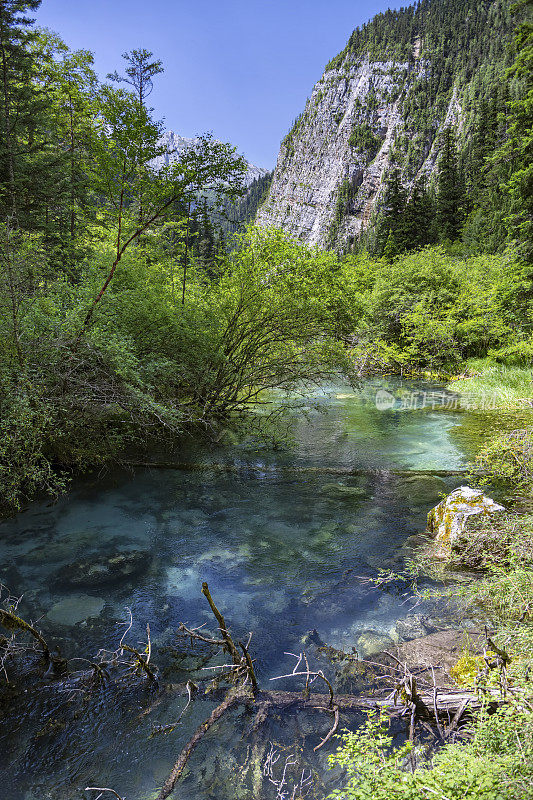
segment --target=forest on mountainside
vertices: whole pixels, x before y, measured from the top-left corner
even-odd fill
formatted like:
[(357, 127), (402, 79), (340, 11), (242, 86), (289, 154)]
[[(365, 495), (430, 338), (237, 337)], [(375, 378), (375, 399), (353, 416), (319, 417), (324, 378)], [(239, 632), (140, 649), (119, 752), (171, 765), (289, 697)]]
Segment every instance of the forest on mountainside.
[[(389, 238), (388, 253), (397, 254), (416, 246), (454, 241), (464, 255), (503, 251), (510, 240), (519, 238), (526, 249), (532, 232), (526, 233), (531, 185), (522, 169), (531, 156), (528, 140), (527, 97), (530, 81), (528, 69), (512, 67), (516, 53), (515, 26), (530, 17), (530, 4), (511, 5), (503, 0), (429, 1), (379, 15), (352, 34), (345, 49), (331, 61), (282, 144), (272, 192), (259, 216), (260, 224), (279, 224), (304, 241), (319, 242), (342, 253), (364, 249), (380, 257)], [(315, 151), (322, 153), (323, 162), (313, 163)], [(504, 189), (513, 182), (513, 193)], [(516, 124), (518, 114), (522, 114), (520, 126)]]
[[(518, 235), (527, 250), (532, 232), (524, 228), (526, 207), (533, 187), (521, 170), (531, 157), (527, 120), (523, 115), (531, 78), (525, 65), (513, 64), (518, 38), (512, 38), (517, 19), (529, 17), (529, 3), (485, 2), (422, 0), (408, 8), (381, 14), (352, 34), (345, 49), (327, 67), (338, 67), (367, 54), (372, 58), (414, 62), (413, 41), (418, 43), (418, 58), (430, 65), (408, 90), (400, 106), (405, 129), (393, 149), (384, 192), (378, 205), (375, 223), (363, 238), (364, 245), (377, 255), (382, 255), (388, 242), (388, 252), (397, 253), (410, 249), (413, 243), (422, 245), (446, 241), (462, 241), (464, 253), (502, 251), (511, 237)], [(439, 154), (435, 178), (418, 174), (420, 159), (436, 135)], [(461, 105), (461, 125), (444, 124), (439, 133), (437, 119), (446, 114), (453, 94)], [(518, 141), (517, 118), (521, 115), (521, 137)], [(414, 180), (409, 191), (401, 185)], [(514, 192), (505, 191), (512, 181)], [(519, 184), (512, 177), (521, 173)]]
[[(203, 136), (172, 165), (156, 172), (151, 163), (161, 152), (161, 126), (149, 105), (150, 91), (164, 65), (144, 49), (125, 54), (124, 70), (99, 83), (89, 51), (73, 51), (54, 33), (34, 28), (30, 15), (40, 3), (11, 0), (0, 5), (3, 82), (0, 200), (3, 268), (0, 289), (2, 309), (0, 456), (4, 504), (16, 505), (39, 490), (59, 491), (73, 471), (116, 459), (128, 447), (159, 439), (167, 447), (187, 430), (209, 430), (232, 412), (243, 413), (262, 388), (289, 387), (353, 363), (353, 348), (386, 352), (389, 368), (455, 368), (467, 357), (514, 351), (530, 359), (529, 304), (531, 217), (531, 126), (531, 75), (527, 21), (518, 25), (508, 82), (519, 81), (524, 90), (510, 105), (505, 120), (497, 106), (481, 107), (477, 138), (472, 138), (468, 180), (461, 177), (453, 132), (448, 129), (434, 198), (418, 190), (408, 197), (395, 171), (389, 181), (371, 255), (341, 257), (305, 248), (276, 231), (250, 231), (225, 246), (228, 228), (216, 228), (217, 216), (245, 220), (268, 184), (268, 175), (245, 192), (240, 181), (245, 166), (232, 147)], [(465, 265), (460, 244), (468, 202), (495, 191), (508, 214), (492, 231), (512, 248), (491, 261), (481, 254)], [(407, 289), (418, 270), (428, 275), (428, 292)], [(380, 286), (397, 287), (406, 300), (382, 299)], [(437, 237), (444, 250), (424, 250)], [(383, 304), (390, 304), (392, 319), (389, 326)], [(373, 23), (386, 32), (386, 16)], [(489, 296), (495, 313), (485, 313)], [(416, 254), (396, 261), (405, 250)], [(516, 10), (518, 22), (527, 4)]]

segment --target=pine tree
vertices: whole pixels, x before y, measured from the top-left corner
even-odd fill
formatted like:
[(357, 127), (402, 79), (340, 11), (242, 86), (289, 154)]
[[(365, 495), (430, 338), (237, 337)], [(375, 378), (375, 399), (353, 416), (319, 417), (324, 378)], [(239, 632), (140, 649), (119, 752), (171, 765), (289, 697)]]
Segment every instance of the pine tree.
[(28, 47), (33, 35), (30, 27), (33, 21), (25, 13), (37, 10), (41, 0), (0, 0), (0, 110), (2, 134), (0, 142), (0, 215), (2, 219), (9, 218), (12, 226), (21, 224), (36, 193), (35, 175), (37, 143), (34, 134), (36, 124), (42, 113), (43, 104), (37, 95), (33, 81), (34, 59)]
[(393, 252), (401, 252), (409, 247), (406, 240), (405, 221), (404, 215), (407, 203), (407, 193), (401, 182), (401, 177), (399, 169), (395, 167), (387, 176), (384, 190), (380, 215), (376, 233), (376, 251), (378, 255), (383, 254), (387, 246), (389, 255)]
[(524, 12), (524, 17), (517, 27), (514, 45), (516, 57), (509, 74), (522, 82), (522, 90), (519, 98), (511, 105), (509, 139), (495, 155), (495, 159), (510, 162), (512, 171), (506, 187), (514, 205), (508, 219), (508, 223), (511, 234), (520, 243), (523, 254), (529, 263), (533, 263), (533, 21), (532, 16), (533, 0), (520, 0), (513, 8), (517, 12)]
[(427, 189), (424, 181), (420, 180), (415, 183), (404, 213), (404, 234), (407, 245), (406, 249), (412, 249), (426, 246), (434, 241), (434, 210), (431, 196)]
[(458, 237), (464, 217), (464, 208), (465, 196), (461, 172), (459, 168), (455, 136), (451, 128), (447, 128), (443, 134), (443, 143), (438, 168), (436, 203), (436, 216), (438, 236), (441, 241), (453, 241)]

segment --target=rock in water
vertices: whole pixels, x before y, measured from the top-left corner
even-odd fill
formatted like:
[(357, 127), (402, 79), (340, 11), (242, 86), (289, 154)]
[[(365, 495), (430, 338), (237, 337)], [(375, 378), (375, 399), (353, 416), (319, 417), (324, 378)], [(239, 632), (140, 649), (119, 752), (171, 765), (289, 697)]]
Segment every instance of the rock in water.
[(364, 630), (357, 640), (356, 648), (361, 658), (366, 658), (394, 646), (394, 642), (391, 636), (383, 632), (372, 630)]
[(70, 597), (60, 601), (53, 606), (46, 615), (47, 620), (58, 625), (71, 626), (90, 618), (98, 617), (105, 606), (105, 600), (85, 595)]
[(466, 526), (468, 518), (475, 515), (483, 515), (488, 516), (500, 511), (505, 511), (504, 507), (498, 504), (492, 499), (488, 497), (480, 490), (465, 486), (456, 489), (428, 513), (428, 528), (431, 533), (436, 534), (437, 556), (443, 558), (448, 558), (457, 546)]
[(80, 587), (95, 588), (108, 584), (118, 583), (127, 579), (131, 579), (147, 569), (151, 560), (150, 554), (145, 551), (130, 551), (123, 553), (115, 553), (111, 555), (77, 561), (60, 568), (53, 577), (53, 583), (60, 588), (76, 588)]
[(328, 499), (339, 500), (360, 500), (366, 497), (366, 492), (363, 488), (350, 486), (340, 483), (330, 483), (322, 485), (321, 489), (321, 493), (325, 495)]

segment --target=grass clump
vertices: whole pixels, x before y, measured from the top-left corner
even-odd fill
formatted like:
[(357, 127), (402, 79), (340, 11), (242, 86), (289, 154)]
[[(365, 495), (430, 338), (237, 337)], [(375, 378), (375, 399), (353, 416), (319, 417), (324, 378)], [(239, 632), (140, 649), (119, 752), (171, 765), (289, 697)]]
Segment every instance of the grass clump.
[(491, 408), (521, 405), (533, 400), (533, 372), (531, 368), (523, 366), (497, 364), (488, 359), (477, 359), (468, 362), (468, 371), (474, 372), (473, 377), (461, 377), (451, 382), (450, 387), (456, 392), (464, 396), (469, 400), (475, 400), (480, 404)]

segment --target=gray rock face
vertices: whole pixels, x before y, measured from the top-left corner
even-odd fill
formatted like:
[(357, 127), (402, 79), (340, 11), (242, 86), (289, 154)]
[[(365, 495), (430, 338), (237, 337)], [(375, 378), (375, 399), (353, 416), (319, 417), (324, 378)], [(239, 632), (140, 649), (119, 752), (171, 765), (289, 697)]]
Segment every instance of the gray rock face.
[[(170, 130), (165, 133), (160, 141), (163, 144), (167, 147), (167, 151), (164, 155), (154, 159), (153, 164), (156, 169), (169, 165), (179, 159), (181, 153), (185, 150), (194, 145), (199, 139), (183, 137), (176, 133)], [(254, 180), (267, 174), (269, 171), (248, 162), (248, 169), (244, 181), (246, 186), (249, 186)]]
[(146, 570), (151, 562), (151, 556), (148, 552), (140, 551), (130, 551), (84, 560), (80, 560), (64, 566), (59, 569), (53, 577), (53, 585), (59, 588), (97, 588), (104, 585), (118, 583), (128, 579), (132, 579)]
[[(435, 121), (435, 132), (432, 140), (422, 142), (415, 131), (407, 131), (402, 114), (402, 103), (414, 83), (424, 78), (430, 67), (420, 57), (416, 47), (413, 62), (355, 60), (349, 55), (339, 68), (327, 70), (314, 88), (303, 113), (282, 143), (269, 195), (257, 215), (257, 224), (264, 227), (274, 226), (310, 245), (347, 247), (369, 223), (382, 189), (384, 175), (390, 164), (395, 146), (405, 152), (407, 140), (413, 141), (419, 154), (416, 174), (404, 177), (404, 183), (410, 187), (418, 177), (432, 175), (438, 158), (438, 133), (444, 127), (452, 123), (461, 125), (461, 109), (455, 90), (445, 114)], [(340, 196), (342, 189), (349, 198), (345, 203)]]

